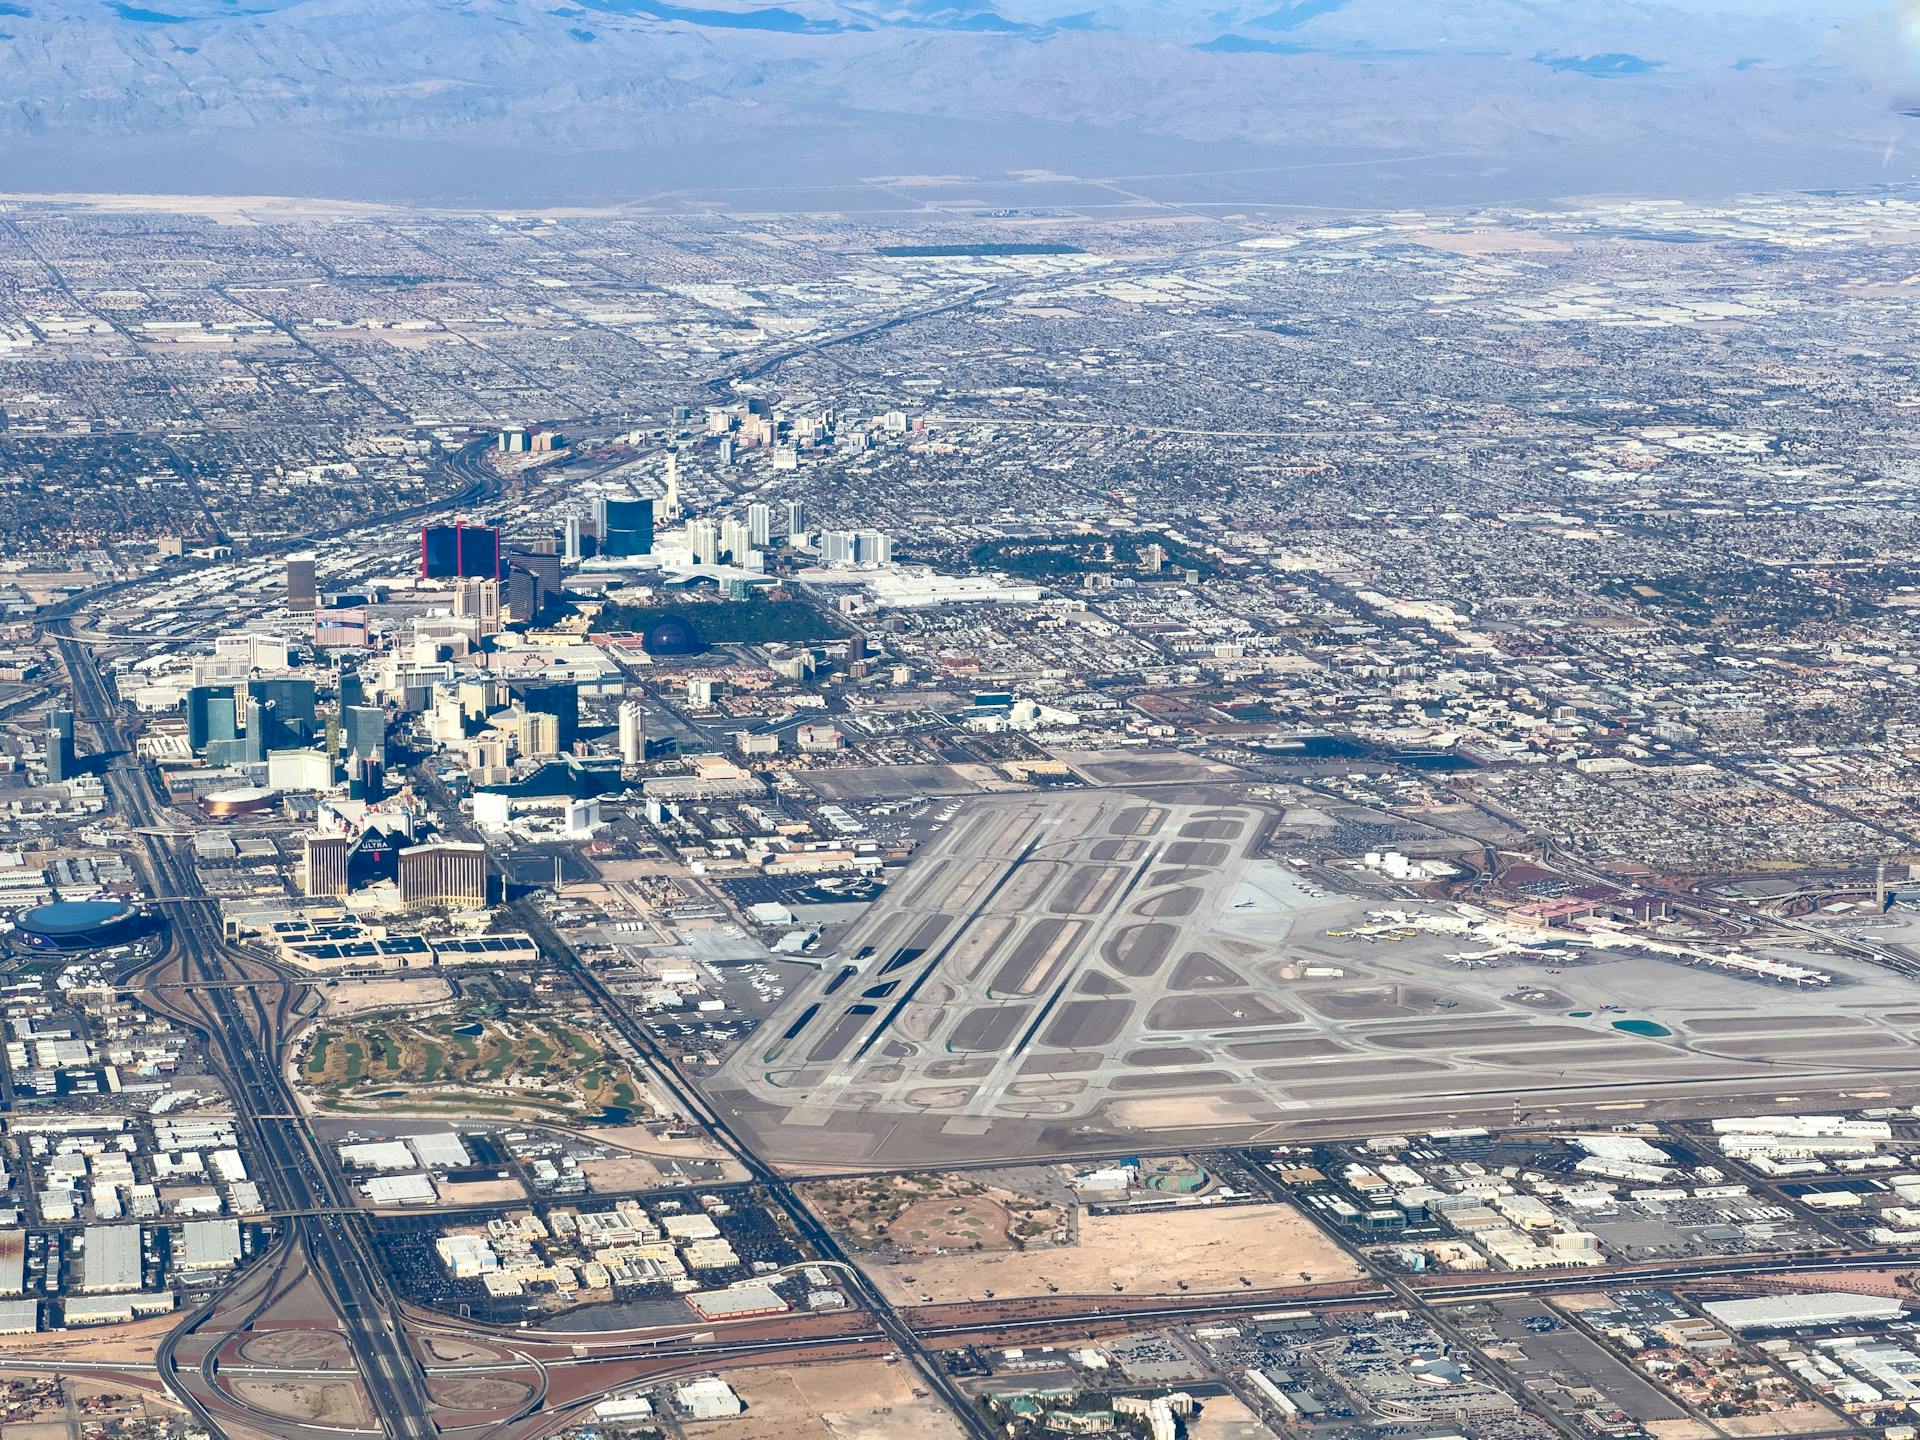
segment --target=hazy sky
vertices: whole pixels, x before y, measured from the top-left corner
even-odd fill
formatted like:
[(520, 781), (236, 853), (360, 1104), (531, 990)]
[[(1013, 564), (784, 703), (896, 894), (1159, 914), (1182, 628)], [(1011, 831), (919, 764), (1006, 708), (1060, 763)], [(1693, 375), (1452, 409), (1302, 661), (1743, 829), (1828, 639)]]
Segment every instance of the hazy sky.
[(1844, 17), (1896, 9), (1897, 5), (1889, 0), (1665, 0), (1675, 8), (1701, 13), (1771, 15), (1786, 14)]

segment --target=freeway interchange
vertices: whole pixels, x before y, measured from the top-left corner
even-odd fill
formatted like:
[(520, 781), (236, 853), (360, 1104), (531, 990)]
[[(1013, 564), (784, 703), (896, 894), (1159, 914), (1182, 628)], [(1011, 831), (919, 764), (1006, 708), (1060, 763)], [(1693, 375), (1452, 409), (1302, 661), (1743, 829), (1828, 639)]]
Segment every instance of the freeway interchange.
[[(726, 1147), (807, 1249), (843, 1275), (858, 1304), (846, 1312), (663, 1327), (651, 1332), (556, 1335), (463, 1322), (407, 1304), (388, 1283), (371, 1221), (303, 1120), (283, 1063), (283, 1042), (316, 1003), (303, 979), (223, 936), (214, 904), (163, 825), (152, 773), (125, 742), (114, 695), (88, 648), (56, 621), (53, 628), (80, 713), (102, 738), (111, 800), (139, 836), (134, 855), (152, 894), (174, 897), (170, 948), (135, 980), (150, 1005), (204, 1034), (243, 1133), (271, 1182), (276, 1239), (271, 1252), (181, 1319), (154, 1357), (160, 1380), (211, 1434), (381, 1434), (403, 1440), (449, 1435), (528, 1440), (589, 1413), (596, 1399), (641, 1384), (733, 1367), (899, 1355), (973, 1437), (997, 1433), (945, 1363), (952, 1350), (1087, 1339), (1172, 1323), (1222, 1321), (1281, 1309), (1365, 1313), (1387, 1306), (1422, 1306), (1437, 1320), (1464, 1304), (1542, 1296), (1618, 1281), (1656, 1285), (1920, 1263), (1920, 1253), (1892, 1249), (1691, 1260), (1548, 1274), (1387, 1276), (1370, 1266), (1361, 1280), (1232, 1294), (1059, 1296), (908, 1306), (894, 1304), (853, 1265), (835, 1234), (795, 1195), (788, 1176), (758, 1155), (723, 1112), (689, 1085), (650, 1035), (530, 902), (512, 910), (552, 963), (574, 981), (687, 1117)], [(298, 1382), (337, 1396), (327, 1412), (297, 1424), (258, 1403), (264, 1387)], [(102, 1364), (100, 1375), (124, 1374), (121, 1364)]]
[[(288, 978), (271, 1004), (260, 985), (238, 993), (223, 984), (231, 978), (280, 979), (265, 962), (238, 954), (225, 944), (209, 902), (172, 908), (172, 949), (147, 978), (172, 985), (152, 1003), (205, 1034), (229, 1088), (235, 1112), (258, 1155), (265, 1159), (283, 1205), (331, 1213), (286, 1220), (283, 1247), (300, 1251), (330, 1297), (384, 1431), (400, 1440), (423, 1440), (434, 1433), (429, 1402), (394, 1299), (385, 1286), (366, 1220), (348, 1204), (343, 1188), (302, 1122), (277, 1056), (281, 1032), (299, 1003), (302, 987)], [(110, 758), (105, 780), (124, 819), (149, 831), (159, 823), (149, 773), (125, 742), (106, 683), (87, 648), (64, 634), (58, 639), (80, 712), (102, 738)], [(159, 834), (145, 833), (136, 852), (152, 893), (192, 898), (201, 895), (197, 874)], [(179, 1380), (174, 1357), (180, 1343), (209, 1318), (197, 1314), (161, 1348), (160, 1365), (171, 1386), (209, 1424), (215, 1423), (206, 1403)]]

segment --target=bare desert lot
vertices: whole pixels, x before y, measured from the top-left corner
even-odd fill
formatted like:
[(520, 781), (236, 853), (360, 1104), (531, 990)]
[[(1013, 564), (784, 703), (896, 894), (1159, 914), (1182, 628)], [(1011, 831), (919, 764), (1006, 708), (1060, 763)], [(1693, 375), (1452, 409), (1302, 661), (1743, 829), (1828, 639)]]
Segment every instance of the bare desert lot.
[(379, 1010), (430, 1006), (450, 998), (452, 991), (446, 980), (436, 976), (334, 981), (325, 992), (325, 1012), (329, 1017), (349, 1015)]
[(1082, 1216), (1075, 1245), (921, 1258), (891, 1265), (871, 1264), (865, 1267), (890, 1300), (902, 1303), (944, 1303), (976, 1299), (991, 1291), (997, 1298), (1065, 1294), (1174, 1292), (1176, 1279), (1185, 1281), (1190, 1292), (1232, 1291), (1358, 1278), (1360, 1270), (1301, 1214), (1287, 1205), (1266, 1204), (1155, 1211), (1137, 1215)]
[(1206, 1397), (1199, 1418), (1189, 1422), (1188, 1433), (1192, 1440), (1271, 1440), (1275, 1432), (1262, 1423), (1244, 1403), (1231, 1394)]
[(234, 1391), (245, 1402), (269, 1413), (321, 1428), (352, 1428), (365, 1424), (366, 1406), (357, 1386), (341, 1382), (303, 1382), (245, 1379), (235, 1383)]
[(830, 1440), (887, 1440), (910, 1435), (919, 1440), (960, 1440), (964, 1432), (936, 1402), (916, 1389), (912, 1372), (906, 1365), (874, 1359), (821, 1365), (736, 1372), (725, 1376), (747, 1407), (744, 1415), (733, 1419), (685, 1424), (682, 1428), (691, 1440)]
[(935, 1173), (812, 1183), (800, 1189), (809, 1206), (858, 1252), (902, 1255), (936, 1255), (954, 1251), (1006, 1250), (1052, 1243), (1069, 1232), (1069, 1212), (1064, 1206), (959, 1174)]

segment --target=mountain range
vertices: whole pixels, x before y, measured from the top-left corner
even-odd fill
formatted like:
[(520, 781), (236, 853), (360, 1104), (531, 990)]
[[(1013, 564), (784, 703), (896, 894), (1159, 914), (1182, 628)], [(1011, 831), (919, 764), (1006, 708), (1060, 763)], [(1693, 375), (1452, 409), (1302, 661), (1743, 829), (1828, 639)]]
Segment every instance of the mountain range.
[(1437, 204), (1609, 191), (1665, 193), (1906, 181), (1915, 44), (1908, 14), (1848, 3), (1741, 6), (1736, 13), (1636, 0), (960, 0), (91, 0), (0, 0), (0, 190), (293, 193), (491, 206), (766, 192), (770, 208), (899, 208), (921, 192), (869, 183), (880, 177), (969, 177), (991, 199), (1032, 171), (1088, 177), (1106, 185), (1104, 200), (1204, 204)]

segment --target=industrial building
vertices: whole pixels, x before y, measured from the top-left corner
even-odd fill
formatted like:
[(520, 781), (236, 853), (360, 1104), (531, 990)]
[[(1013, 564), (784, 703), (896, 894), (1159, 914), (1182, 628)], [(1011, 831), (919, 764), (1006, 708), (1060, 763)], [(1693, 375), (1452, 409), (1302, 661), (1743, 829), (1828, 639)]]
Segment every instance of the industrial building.
[(107, 1295), (82, 1295), (69, 1297), (62, 1303), (62, 1319), (68, 1328), (77, 1328), (94, 1325), (125, 1323), (138, 1318), (171, 1313), (175, 1308), (175, 1295), (170, 1291)]
[(1702, 1307), (1713, 1320), (1732, 1329), (1745, 1332), (1894, 1321), (1906, 1314), (1899, 1298), (1831, 1291), (1761, 1296), (1737, 1300), (1709, 1302)]
[(704, 1377), (678, 1386), (674, 1393), (675, 1401), (688, 1417), (696, 1421), (734, 1417), (743, 1413), (745, 1406), (727, 1383), (717, 1377)]
[(18, 1229), (0, 1230), (0, 1296), (19, 1296), (25, 1292), (25, 1232)]
[(142, 1228), (138, 1225), (88, 1225), (83, 1232), (83, 1279), (79, 1288), (84, 1294), (97, 1295), (139, 1290), (142, 1279)]
[(233, 1218), (188, 1222), (184, 1227), (180, 1246), (176, 1249), (173, 1259), (175, 1269), (184, 1274), (226, 1270), (237, 1264), (243, 1252), (238, 1221)]
[(704, 1320), (731, 1320), (785, 1313), (792, 1307), (764, 1281), (754, 1280), (717, 1290), (695, 1292), (687, 1296), (687, 1302)]

